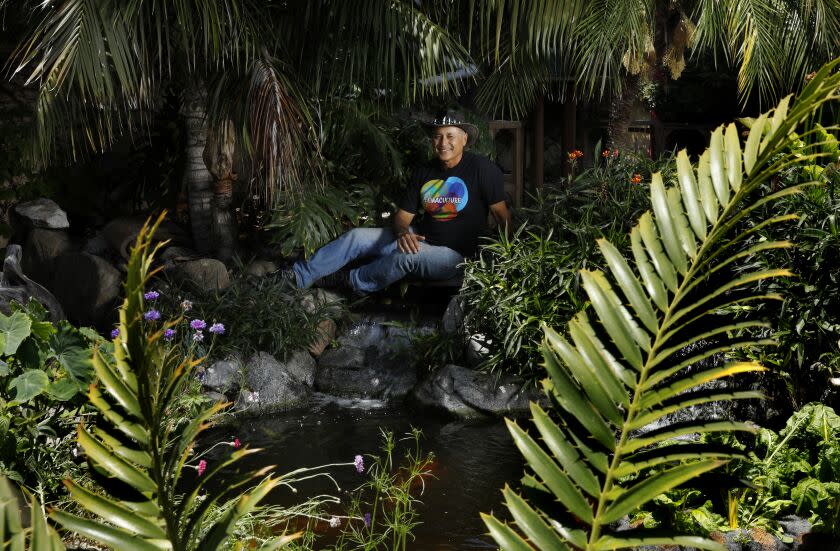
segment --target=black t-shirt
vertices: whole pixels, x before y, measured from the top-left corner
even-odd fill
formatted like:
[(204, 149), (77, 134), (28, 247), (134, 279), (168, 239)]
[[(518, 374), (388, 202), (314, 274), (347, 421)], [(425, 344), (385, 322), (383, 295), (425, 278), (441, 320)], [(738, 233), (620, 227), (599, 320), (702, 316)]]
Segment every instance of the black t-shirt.
[(476, 252), (479, 237), (486, 231), (489, 206), (504, 200), (503, 174), (500, 169), (486, 158), (470, 152), (464, 152), (462, 159), (454, 168), (443, 170), (438, 159), (434, 159), (415, 171), (399, 208), (413, 214), (418, 214), (421, 208), (425, 211), (422, 221), (415, 225), (417, 233), (424, 236), (429, 244), (450, 247), (468, 258)]

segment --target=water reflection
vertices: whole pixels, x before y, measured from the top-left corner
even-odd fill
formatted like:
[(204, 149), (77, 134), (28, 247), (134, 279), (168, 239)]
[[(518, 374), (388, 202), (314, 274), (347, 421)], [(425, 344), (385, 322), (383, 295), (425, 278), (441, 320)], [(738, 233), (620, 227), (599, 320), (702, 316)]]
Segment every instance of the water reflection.
[[(380, 429), (390, 430), (399, 437), (414, 427), (423, 430), (422, 448), (435, 453), (434, 479), (428, 480), (419, 510), (422, 524), (417, 528), (414, 549), (429, 550), (496, 549), (487, 536), (478, 512), (492, 512), (502, 515), (506, 512), (501, 504), (501, 489), (505, 482), (516, 482), (522, 475), (522, 461), (502, 421), (458, 421), (403, 409), (386, 408), (379, 402), (336, 402), (319, 399), (305, 410), (245, 421), (235, 427), (226, 427), (210, 438), (227, 438), (236, 436), (253, 447), (265, 448), (263, 452), (249, 461), (251, 467), (276, 464), (280, 473), (301, 467), (352, 461), (355, 454), (376, 454), (381, 443)], [(302, 497), (322, 493), (337, 493), (334, 486), (323, 478), (304, 482), (297, 494), (278, 490), (269, 497), (271, 502), (282, 505), (298, 502)], [(342, 491), (337, 494), (346, 498), (345, 491), (359, 485), (362, 477), (351, 466), (332, 471)]]

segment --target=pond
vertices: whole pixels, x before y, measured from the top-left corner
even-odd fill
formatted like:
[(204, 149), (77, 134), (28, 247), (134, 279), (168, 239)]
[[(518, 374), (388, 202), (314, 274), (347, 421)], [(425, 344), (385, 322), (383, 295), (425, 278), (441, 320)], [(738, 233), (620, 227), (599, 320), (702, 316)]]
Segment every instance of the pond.
[[(415, 531), (416, 540), (409, 548), (427, 550), (495, 549), (478, 514), (492, 511), (499, 516), (505, 513), (500, 490), (506, 482), (516, 483), (522, 475), (522, 459), (515, 447), (502, 420), (459, 421), (402, 408), (387, 407), (375, 401), (337, 401), (318, 398), (304, 410), (297, 410), (271, 416), (245, 420), (219, 430), (218, 437), (235, 436), (252, 447), (264, 448), (263, 452), (248, 461), (252, 467), (276, 464), (278, 473), (286, 473), (297, 468), (352, 461), (356, 454), (378, 454), (382, 441), (380, 429), (391, 431), (399, 438), (414, 427), (422, 430), (421, 450), (434, 452), (433, 478), (427, 480), (419, 509), (421, 525)], [(280, 505), (289, 505), (320, 493), (336, 494), (335, 486), (323, 478), (304, 482), (295, 494), (282, 488), (269, 495), (268, 502)], [(330, 469), (343, 491), (360, 485), (362, 478), (349, 466)]]

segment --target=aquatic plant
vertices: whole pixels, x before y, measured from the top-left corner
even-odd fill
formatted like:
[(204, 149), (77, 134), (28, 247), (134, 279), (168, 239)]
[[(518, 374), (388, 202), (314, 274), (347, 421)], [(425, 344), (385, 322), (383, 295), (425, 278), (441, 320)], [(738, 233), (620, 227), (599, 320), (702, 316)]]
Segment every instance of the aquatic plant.
[[(765, 204), (803, 190), (802, 184), (764, 195), (756, 192), (762, 183), (787, 166), (808, 161), (820, 153), (786, 154), (790, 133), (826, 103), (840, 98), (840, 58), (822, 68), (789, 109), (790, 96), (754, 121), (742, 148), (734, 123), (713, 131), (710, 144), (694, 169), (684, 150), (677, 157), (677, 186), (666, 188), (659, 173), (653, 174), (650, 189), (652, 212), (644, 213), (629, 234), (635, 271), (614, 245), (604, 239), (597, 241), (608, 270), (580, 271), (591, 308), (576, 315), (567, 325), (571, 341), (545, 326), (542, 349), (547, 376), (542, 385), (558, 417), (532, 403), (532, 419), (545, 446), (509, 419), (508, 428), (533, 473), (525, 476), (521, 495), (507, 486), (502, 492), (514, 522), (508, 525), (491, 515), (481, 515), (492, 535), (503, 549), (613, 549), (665, 544), (724, 550), (724, 546), (703, 537), (638, 530), (617, 531), (613, 524), (657, 496), (743, 456), (737, 448), (711, 445), (684, 438), (689, 435), (756, 430), (748, 423), (694, 416), (679, 424), (666, 422), (666, 415), (710, 402), (761, 398), (761, 392), (699, 387), (702, 383), (765, 369), (756, 362), (726, 362), (700, 367), (699, 361), (732, 350), (774, 342), (742, 333), (744, 329), (769, 326), (766, 321), (736, 314), (736, 310), (781, 296), (757, 291), (754, 283), (793, 275), (788, 269), (755, 267), (744, 262), (761, 251), (791, 247), (788, 241), (763, 241), (756, 238), (760, 228), (794, 219), (794, 215), (776, 216), (745, 227), (739, 224)], [(646, 477), (643, 473), (655, 465), (662, 469)], [(655, 430), (648, 427), (657, 420), (662, 425)], [(804, 132), (806, 143), (815, 132)]]

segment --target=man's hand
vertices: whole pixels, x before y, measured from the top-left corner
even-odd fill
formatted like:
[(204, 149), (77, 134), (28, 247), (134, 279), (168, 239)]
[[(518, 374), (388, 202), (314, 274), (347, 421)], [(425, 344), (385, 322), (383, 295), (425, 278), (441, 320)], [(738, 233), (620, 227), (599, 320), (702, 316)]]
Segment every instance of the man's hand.
[(404, 253), (411, 254), (419, 253), (420, 249), (420, 242), (425, 240), (424, 236), (416, 234), (407, 231), (400, 234), (397, 240), (397, 244), (400, 251)]

